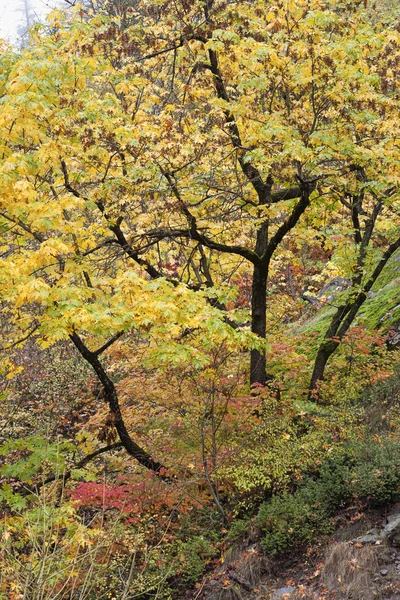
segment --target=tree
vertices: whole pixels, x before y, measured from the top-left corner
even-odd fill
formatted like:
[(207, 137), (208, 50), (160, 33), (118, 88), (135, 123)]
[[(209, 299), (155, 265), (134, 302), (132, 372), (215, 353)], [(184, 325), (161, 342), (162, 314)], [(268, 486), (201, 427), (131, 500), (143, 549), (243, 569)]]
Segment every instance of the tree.
[[(309, 398), (318, 398), (318, 386), (323, 379), (327, 362), (339, 346), (367, 298), (370, 291), (386, 264), (400, 246), (399, 229), (399, 191), (397, 170), (399, 162), (399, 156), (395, 139), (398, 134), (398, 125), (395, 112), (399, 102), (399, 90), (396, 84), (398, 69), (398, 57), (400, 37), (395, 31), (385, 40), (374, 39), (369, 42), (370, 58), (366, 57), (364, 65), (365, 72), (372, 75), (370, 92), (366, 94), (360, 93), (356, 82), (352, 91), (357, 97), (358, 106), (362, 106), (362, 111), (347, 110), (348, 130), (353, 132), (353, 141), (344, 151), (341, 161), (345, 159), (352, 174), (346, 181), (338, 180), (330, 185), (330, 194), (335, 198), (348, 220), (347, 230), (344, 234), (347, 244), (348, 257), (347, 274), (352, 283), (350, 290), (340, 302), (316, 354), (309, 390)], [(359, 54), (365, 54), (366, 50), (359, 47)]]
[[(99, 46), (118, 70), (122, 55), (125, 65), (132, 60), (141, 73), (143, 88), (157, 95), (157, 116), (152, 122), (159, 136), (158, 145), (152, 140), (151, 152), (159, 157), (159, 171), (165, 179), (166, 187), (161, 192), (172, 199), (173, 212), (162, 210), (165, 221), (151, 222), (142, 235), (144, 249), (160, 241), (181, 241), (176, 253), (180, 259), (171, 261), (187, 274), (188, 284), (190, 268), (181, 243), (191, 245), (190, 262), (198, 261), (194, 286), (213, 286), (213, 276), (204, 253), (204, 248), (229, 255), (249, 262), (253, 270), (252, 297), (252, 332), (264, 339), (266, 331), (266, 294), (269, 265), (282, 240), (296, 224), (310, 202), (310, 193), (321, 179), (336, 177), (351, 171), (351, 164), (343, 158), (343, 142), (335, 132), (331, 137), (325, 133), (334, 116), (338, 124), (342, 121), (344, 139), (348, 139), (349, 131), (345, 126), (346, 115), (337, 110), (345, 92), (338, 76), (350, 56), (338, 50), (347, 34), (351, 37), (360, 20), (359, 49), (367, 34), (373, 35), (373, 29), (356, 10), (350, 24), (335, 11), (324, 11), (324, 19), (310, 7), (278, 6), (266, 15), (253, 4), (250, 13), (244, 8), (235, 29), (236, 8), (224, 11), (217, 5), (182, 7), (171, 15), (169, 43), (159, 36), (159, 22), (164, 16), (162, 7), (153, 15), (144, 2), (141, 7), (147, 33), (144, 39), (131, 37), (114, 21)], [(252, 383), (266, 383), (265, 353), (255, 349), (252, 353), (250, 376)], [(128, 85), (124, 75), (119, 93), (125, 112), (134, 111), (136, 119), (147, 110), (142, 100), (129, 103), (122, 88)], [(361, 71), (366, 66), (355, 52), (351, 68)], [(240, 229), (245, 243), (242, 247), (231, 242), (237, 237), (236, 229)], [(113, 57), (109, 47), (109, 37), (120, 43)], [(372, 82), (367, 77), (360, 95), (371, 92)], [(163, 270), (147, 266), (153, 277), (165, 274)], [(250, 69), (255, 78), (243, 83), (242, 78)], [(247, 37), (240, 39), (237, 32), (244, 23)], [(201, 133), (196, 144), (192, 144), (191, 131)], [(266, 33), (260, 33), (260, 19), (265, 17)], [(279, 115), (277, 128), (268, 121)], [(349, 90), (352, 86), (350, 70), (347, 65)], [(254, 115), (249, 119), (246, 110), (250, 107)], [(187, 197), (186, 190), (192, 190), (193, 200)], [(295, 207), (289, 202), (296, 198), (300, 199)], [(154, 72), (161, 73), (165, 73), (154, 81)], [(176, 227), (170, 227), (171, 218), (175, 219)], [(143, 71), (137, 66), (137, 60), (143, 63)], [(272, 61), (271, 68), (266, 73), (266, 64)], [(123, 246), (122, 236), (114, 232)], [(174, 149), (168, 157), (167, 147)], [(309, 35), (310, 24), (314, 36)], [(231, 150), (226, 150), (227, 139)], [(133, 58), (125, 55), (134, 52)]]
[[(370, 23), (357, 3), (346, 7), (312, 2), (280, 2), (266, 11), (264, 2), (234, 4), (209, 2), (143, 3), (134, 8), (129, 27), (118, 15), (100, 13), (87, 20), (78, 8), (72, 23), (58, 11), (53, 14), (49, 36), (36, 35), (33, 45), (14, 63), (2, 89), (4, 110), (1, 119), (0, 211), (4, 252), (1, 262), (2, 310), (9, 324), (8, 344), (21, 344), (33, 334), (48, 347), (59, 339), (69, 339), (94, 370), (103, 387), (113, 423), (126, 450), (144, 466), (158, 472), (164, 466), (130, 437), (121, 414), (116, 387), (101, 356), (123, 333), (137, 336), (138, 347), (148, 343), (153, 363), (189, 361), (204, 365), (207, 349), (222, 343), (236, 349), (251, 348), (251, 383), (266, 383), (265, 351), (267, 286), (270, 262), (279, 255), (282, 240), (300, 230), (307, 209), (326, 208), (336, 186), (353, 180), (355, 159), (375, 161), (371, 137), (357, 138), (357, 124), (368, 124), (370, 103), (381, 102), (395, 130), (386, 132), (385, 145), (392, 153), (381, 166), (391, 173), (397, 160), (395, 104), (380, 86), (382, 76), (372, 69), (371, 60), (379, 54), (385, 76), (391, 67), (385, 52), (399, 41), (396, 32), (386, 36)], [(229, 306), (233, 298), (228, 285), (234, 274), (252, 269), (251, 334), (232, 324), (239, 316)], [(9, 65), (9, 50), (1, 60)]]
[[(332, 318), (331, 322), (317, 351), (310, 383), (309, 394), (309, 399), (317, 399), (319, 384), (323, 380), (326, 366), (332, 354), (336, 351), (345, 335), (348, 331), (360, 309), (366, 300), (371, 289), (389, 260), (400, 247), (400, 238), (396, 239), (385, 249), (371, 273), (367, 271), (365, 279), (363, 278), (366, 259), (366, 252), (375, 224), (376, 219), (383, 203), (379, 200), (375, 205), (371, 218), (367, 221), (362, 236), (359, 226), (355, 228), (356, 242), (360, 249), (357, 259), (357, 272), (353, 278), (351, 292), (346, 300), (340, 305)], [(356, 205), (353, 204), (353, 215), (357, 210)]]
[(22, 20), (17, 28), (17, 33), (20, 39), (20, 46), (23, 47), (27, 45), (29, 41), (29, 31), (33, 25), (38, 19), (37, 15), (30, 0), (20, 0), (17, 10), (22, 16)]

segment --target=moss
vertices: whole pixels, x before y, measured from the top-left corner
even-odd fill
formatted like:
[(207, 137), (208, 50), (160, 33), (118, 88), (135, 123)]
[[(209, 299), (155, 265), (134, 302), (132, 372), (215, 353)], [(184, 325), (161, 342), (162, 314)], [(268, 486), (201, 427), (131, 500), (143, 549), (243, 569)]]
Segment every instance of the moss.
[(383, 288), (395, 279), (400, 277), (400, 249), (396, 252), (395, 252), (385, 267), (372, 288), (373, 292)]
[(361, 323), (368, 329), (382, 328), (386, 330), (400, 322), (400, 251), (399, 249), (391, 258), (373, 286), (369, 297), (363, 306), (357, 318), (357, 323)]
[(384, 328), (386, 330), (400, 321), (400, 277), (385, 285), (382, 289), (374, 290), (371, 297), (367, 299), (357, 317), (356, 323), (362, 324), (368, 329)]
[(326, 306), (317, 311), (317, 313), (306, 321), (297, 329), (297, 333), (301, 333), (314, 332), (321, 334), (325, 333), (326, 329), (327, 329), (332, 318), (336, 311), (336, 308), (330, 306)]

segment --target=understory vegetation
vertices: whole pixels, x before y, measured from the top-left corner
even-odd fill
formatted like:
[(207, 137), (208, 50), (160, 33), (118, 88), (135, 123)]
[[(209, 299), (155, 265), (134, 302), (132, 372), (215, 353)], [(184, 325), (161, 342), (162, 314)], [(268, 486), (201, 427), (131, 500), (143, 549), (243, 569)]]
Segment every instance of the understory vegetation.
[(400, 158), (399, 135), (400, 27), (397, 7), (386, 1), (375, 10), (368, 2), (333, 0), (232, 1), (218, 0), (94, 0), (52, 11), (46, 25), (34, 25), (27, 46), (20, 51), (0, 42), (0, 600), (172, 600), (201, 597), (202, 578), (222, 564), (227, 551), (257, 544), (267, 558), (304, 548), (317, 537), (334, 531), (336, 514), (349, 506), (381, 507), (400, 499)]

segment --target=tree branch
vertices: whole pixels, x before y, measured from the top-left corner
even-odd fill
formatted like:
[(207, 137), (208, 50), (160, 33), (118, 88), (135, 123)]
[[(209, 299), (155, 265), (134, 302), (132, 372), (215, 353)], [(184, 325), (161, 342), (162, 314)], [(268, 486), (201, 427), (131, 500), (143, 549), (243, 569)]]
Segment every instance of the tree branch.
[(178, 230), (181, 237), (186, 237), (194, 240), (211, 249), (217, 250), (221, 252), (236, 254), (241, 256), (254, 264), (258, 262), (259, 258), (256, 253), (246, 247), (223, 244), (216, 242), (198, 230), (196, 217), (192, 214), (184, 202), (181, 196), (175, 181), (170, 173), (163, 171), (163, 174), (166, 178), (179, 204), (180, 209), (185, 216), (188, 222), (189, 228), (188, 230)]
[(8, 350), (15, 347), (20, 344), (21, 344), (28, 339), (39, 329), (40, 325), (35, 323), (25, 336), (19, 339), (3, 349)]
[(60, 162), (61, 164), (61, 168), (64, 178), (64, 185), (67, 190), (68, 191), (76, 197), (80, 198), (84, 197), (76, 190), (72, 187), (69, 178), (69, 176), (66, 164), (63, 158)]
[(83, 358), (88, 362), (95, 372), (99, 380), (103, 387), (105, 398), (109, 406), (113, 421), (121, 442), (127, 452), (143, 466), (152, 471), (160, 475), (163, 479), (169, 479), (161, 472), (165, 470), (165, 466), (151, 457), (152, 456), (132, 440), (127, 430), (122, 416), (117, 393), (114, 383), (108, 375), (100, 362), (96, 353), (89, 350), (78, 334), (75, 332), (69, 336), (71, 340)]
[(107, 349), (125, 333), (124, 331), (119, 331), (121, 332), (118, 332), (113, 336), (104, 344), (97, 350), (94, 353), (95, 357), (100, 355)]
[(263, 255), (262, 260), (266, 262), (270, 261), (274, 252), (284, 237), (297, 223), (301, 216), (309, 205), (311, 192), (315, 189), (316, 182), (312, 182), (302, 181), (300, 185), (301, 193), (301, 198), (292, 211), (290, 215), (271, 238)]
[(42, 233), (33, 231), (32, 230), (29, 226), (24, 223), (19, 219), (16, 219), (11, 217), (5, 213), (4, 212), (0, 212), (0, 216), (14, 224), (18, 226), (26, 232), (33, 236), (33, 238), (37, 240), (39, 243), (43, 243), (46, 239), (44, 235)]
[(341, 339), (344, 335), (352, 322), (358, 311), (367, 298), (368, 292), (369, 292), (384, 268), (390, 258), (400, 247), (400, 238), (399, 238), (390, 245), (381, 258), (368, 280), (363, 287), (362, 291), (358, 294), (353, 302), (348, 306), (347, 315), (345, 319), (337, 330), (336, 336)]
[[(229, 128), (232, 145), (238, 152), (238, 161), (242, 171), (247, 178), (251, 183), (257, 194), (260, 204), (264, 204), (267, 191), (266, 185), (263, 181), (259, 170), (249, 162), (244, 160), (246, 152), (243, 146), (238, 126), (234, 117), (230, 110), (226, 108), (224, 111), (225, 121)], [(209, 68), (213, 75), (215, 88), (218, 98), (223, 100), (228, 103), (230, 100), (219, 67), (217, 53), (211, 49), (208, 51), (210, 62)]]
[(288, 200), (295, 199), (301, 197), (302, 191), (300, 185), (299, 187), (287, 188), (271, 191), (270, 198), (268, 203), (274, 204), (283, 200)]

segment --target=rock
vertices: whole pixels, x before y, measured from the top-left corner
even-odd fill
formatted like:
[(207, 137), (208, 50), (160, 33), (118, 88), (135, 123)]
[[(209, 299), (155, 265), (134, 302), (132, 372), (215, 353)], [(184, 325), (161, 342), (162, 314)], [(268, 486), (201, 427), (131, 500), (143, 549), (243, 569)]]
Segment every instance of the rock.
[(357, 538), (351, 541), (354, 543), (361, 543), (367, 545), (376, 544), (381, 541), (382, 541), (382, 534), (375, 528), (370, 530), (367, 533), (362, 536), (357, 537)]
[(328, 302), (332, 301), (338, 293), (343, 291), (352, 285), (351, 280), (339, 277), (335, 277), (325, 285), (323, 287), (317, 294), (317, 298), (325, 297)]
[(366, 545), (370, 545), (375, 544), (382, 539), (381, 538), (378, 534), (367, 534), (359, 537), (354, 540), (353, 541), (357, 543), (361, 543)]
[(382, 537), (390, 542), (394, 547), (400, 547), (400, 513), (395, 513), (388, 517), (388, 522), (384, 528), (382, 532)]
[(381, 568), (380, 573), (382, 576), (386, 576), (388, 573), (388, 569), (382, 569)]
[(302, 299), (308, 302), (313, 305), (314, 305), (318, 304), (319, 300), (314, 296), (310, 295), (311, 294), (302, 293), (300, 296)]
[(392, 330), (387, 340), (387, 345), (389, 349), (393, 349), (399, 345), (400, 345), (400, 322), (395, 325), (396, 326)]
[(293, 586), (287, 586), (276, 590), (270, 598), (270, 600), (282, 600), (286, 597), (284, 596), (288, 596), (291, 594), (296, 590)]
[(262, 585), (261, 588), (262, 597), (265, 596), (265, 595), (270, 593), (270, 587), (265, 586), (267, 585)]

